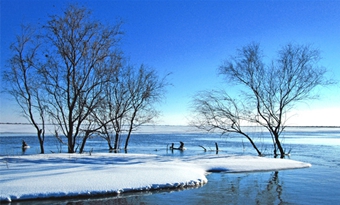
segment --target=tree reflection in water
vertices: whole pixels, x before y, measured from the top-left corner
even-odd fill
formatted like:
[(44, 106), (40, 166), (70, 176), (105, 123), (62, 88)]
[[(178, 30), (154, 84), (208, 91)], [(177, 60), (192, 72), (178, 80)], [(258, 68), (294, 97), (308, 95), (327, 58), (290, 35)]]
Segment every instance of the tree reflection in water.
[(280, 204), (284, 203), (284, 199), (282, 197), (283, 187), (283, 183), (279, 179), (279, 172), (267, 172), (245, 173), (228, 173), (210, 174), (212, 175), (207, 177), (209, 181), (207, 185), (196, 191), (200, 191), (200, 199), (196, 201), (196, 203), (215, 204), (219, 203), (220, 204)]
[(271, 177), (268, 182), (266, 188), (266, 190), (262, 190), (262, 192), (258, 194), (258, 196), (256, 202), (258, 204), (281, 204), (284, 202), (281, 195), (282, 195), (282, 186), (280, 183), (279, 177), (278, 174), (280, 172), (276, 171), (271, 174)]

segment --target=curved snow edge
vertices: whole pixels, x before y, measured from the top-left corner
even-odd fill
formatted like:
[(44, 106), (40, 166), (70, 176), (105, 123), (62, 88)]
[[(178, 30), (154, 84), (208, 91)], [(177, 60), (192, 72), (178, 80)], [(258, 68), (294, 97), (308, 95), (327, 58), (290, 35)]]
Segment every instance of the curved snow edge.
[(96, 153), (91, 155), (71, 154), (52, 154), (6, 157), (0, 157), (0, 178), (0, 201), (7, 202), (34, 199), (60, 198), (96, 196), (101, 195), (117, 195), (124, 193), (165, 189), (171, 189), (202, 186), (207, 183), (206, 172), (246, 172), (275, 171), (288, 169), (305, 168), (312, 166), (310, 164), (292, 160), (249, 156), (212, 155), (180, 157), (180, 158), (141, 154), (111, 154), (107, 153), (103, 154)]
[(124, 193), (131, 193), (147, 191), (164, 190), (181, 189), (193, 187), (198, 187), (202, 186), (207, 183), (207, 180), (197, 179), (199, 180), (192, 180), (189, 182), (185, 182), (170, 184), (169, 183), (165, 184), (155, 184), (137, 188), (129, 188), (116, 190), (96, 191), (72, 192), (67, 193), (63, 192), (50, 193), (46, 194), (42, 194), (34, 195), (30, 194), (18, 196), (11, 195), (6, 198), (0, 198), (0, 202), (16, 202), (37, 199), (35, 200), (44, 199), (66, 199), (75, 197), (80, 198), (94, 197), (107, 196), (117, 196)]

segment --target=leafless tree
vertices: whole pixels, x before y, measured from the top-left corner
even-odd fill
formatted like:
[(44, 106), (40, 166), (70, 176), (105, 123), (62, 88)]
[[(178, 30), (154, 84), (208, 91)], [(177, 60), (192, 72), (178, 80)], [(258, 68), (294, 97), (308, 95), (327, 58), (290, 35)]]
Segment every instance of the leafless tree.
[(154, 104), (160, 101), (164, 96), (166, 86), (168, 86), (168, 82), (166, 81), (166, 77), (170, 74), (167, 74), (164, 78), (160, 78), (154, 69), (147, 68), (145, 65), (141, 65), (138, 70), (132, 70), (130, 76), (128, 83), (129, 92), (130, 98), (130, 102), (131, 108), (127, 114), (128, 130), (126, 139), (124, 149), (127, 150), (128, 145), (132, 131), (133, 131), (142, 125), (149, 123), (158, 116), (159, 112), (155, 108)]
[[(11, 60), (12, 71), (7, 73), (7, 80), (12, 86), (11, 93), (16, 98), (24, 113), (36, 128), (43, 153), (43, 138), (45, 130), (45, 113), (56, 128), (56, 137), (61, 133), (67, 138), (68, 153), (75, 153), (80, 144), (80, 152), (83, 152), (87, 139), (96, 133), (103, 135), (108, 142), (110, 149), (119, 149), (120, 136), (124, 132), (128, 134), (125, 144), (126, 150), (132, 131), (139, 126), (152, 121), (158, 114), (153, 105), (163, 97), (164, 89), (167, 84), (164, 79), (160, 79), (155, 70), (147, 68), (143, 65), (137, 68), (132, 66), (123, 65), (122, 54), (119, 48), (121, 22), (106, 26), (93, 19), (89, 10), (71, 4), (62, 15), (53, 15), (39, 33), (38, 39), (40, 43), (35, 45), (31, 43), (32, 37), (29, 32), (19, 38), (12, 48), (15, 54)], [(111, 146), (112, 133), (115, 133), (114, 141), (114, 147)], [(42, 127), (37, 123), (37, 119), (41, 120)]]
[[(97, 123), (101, 125), (101, 135), (107, 140), (110, 150), (117, 151), (120, 147), (120, 143), (122, 134), (127, 134), (126, 136), (124, 149), (127, 150), (129, 140), (132, 132), (142, 125), (150, 123), (158, 116), (158, 112), (153, 105), (161, 100), (165, 91), (165, 87), (167, 86), (166, 77), (160, 78), (154, 70), (141, 65), (140, 67), (126, 66), (121, 67), (117, 73), (116, 78), (108, 89), (104, 89), (105, 97), (104, 97), (101, 105), (93, 113), (96, 117)], [(114, 146), (111, 145), (112, 139), (114, 139)]]
[(40, 146), (40, 153), (44, 153), (45, 125), (45, 119), (46, 115), (45, 111), (45, 107), (43, 99), (45, 92), (42, 90), (41, 81), (38, 74), (40, 64), (38, 59), (39, 57), (39, 52), (40, 44), (36, 35), (36, 31), (29, 26), (22, 26), (22, 34), (17, 36), (15, 43), (11, 44), (12, 56), (9, 62), (10, 69), (4, 71), (4, 80), (8, 85), (5, 90), (13, 96), (20, 107), (24, 117), (33, 125), (36, 131)]
[[(314, 49), (310, 46), (289, 44), (283, 47), (278, 53), (277, 59), (271, 61), (269, 65), (265, 64), (263, 55), (258, 44), (253, 43), (246, 46), (239, 50), (237, 55), (228, 58), (219, 69), (219, 73), (225, 78), (228, 83), (236, 85), (241, 85), (243, 89), (239, 99), (243, 102), (241, 109), (236, 101), (229, 98), (231, 103), (226, 103), (212, 92), (213, 98), (220, 104), (217, 108), (221, 108), (220, 112), (225, 111), (227, 114), (232, 108), (242, 110), (242, 116), (224, 114), (222, 119), (229, 119), (224, 122), (219, 120), (219, 123), (227, 123), (232, 127), (235, 121), (234, 116), (238, 120), (243, 120), (260, 125), (266, 128), (272, 136), (274, 149), (274, 155), (277, 155), (277, 150), (279, 150), (281, 159), (286, 155), (280, 139), (280, 136), (286, 127), (289, 111), (299, 102), (318, 98), (313, 91), (316, 87), (330, 84), (331, 82), (325, 79), (326, 70), (318, 65), (320, 57), (319, 50)], [(199, 113), (203, 118), (203, 123), (208, 118), (212, 118), (217, 111), (213, 110), (210, 114)], [(209, 103), (208, 100), (198, 101), (197, 106), (204, 103)]]
[(101, 101), (101, 96), (102, 90), (111, 80), (112, 75), (120, 64), (120, 53), (117, 48), (120, 33), (120, 22), (113, 26), (105, 26), (99, 22), (92, 20), (90, 13), (87, 9), (74, 6), (69, 6), (61, 17), (57, 15), (51, 17), (46, 26), (45, 46), (48, 50), (45, 55), (47, 62), (41, 71), (44, 77), (44, 82), (48, 95), (49, 114), (54, 123), (58, 125), (68, 140), (68, 152), (71, 153), (75, 152), (75, 144), (80, 135), (82, 130), (85, 130), (84, 126), (93, 109), (97, 107)]
[(263, 156), (261, 152), (257, 147), (255, 143), (249, 135), (241, 129), (242, 122), (247, 121), (247, 114), (243, 104), (235, 99), (231, 98), (226, 92), (222, 90), (218, 91), (213, 90), (211, 91), (202, 91), (195, 95), (192, 104), (192, 108), (195, 114), (192, 124), (198, 128), (210, 132), (216, 131), (220, 131), (224, 134), (231, 133), (237, 133), (242, 135), (247, 138), (254, 148), (259, 156)]
[(101, 127), (100, 132), (100, 136), (106, 140), (111, 151), (116, 151), (120, 149), (120, 143), (121, 135), (124, 130), (126, 119), (127, 112), (131, 109), (131, 96), (128, 91), (128, 82), (130, 73), (130, 69), (123, 66), (118, 69), (114, 78), (115, 79), (110, 82), (110, 86), (103, 88), (103, 95), (101, 104), (96, 108), (92, 114), (97, 122)]

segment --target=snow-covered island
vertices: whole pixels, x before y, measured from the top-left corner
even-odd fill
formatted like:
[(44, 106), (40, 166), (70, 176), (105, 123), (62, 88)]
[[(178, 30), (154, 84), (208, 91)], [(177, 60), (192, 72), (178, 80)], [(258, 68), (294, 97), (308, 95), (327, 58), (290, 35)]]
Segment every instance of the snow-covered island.
[(282, 170), (287, 169), (306, 168), (311, 166), (311, 164), (287, 159), (279, 159), (251, 156), (214, 155), (184, 156), (179, 158), (145, 154), (118, 154), (102, 153), (82, 154), (65, 154), (52, 154), (17, 156), (6, 156), (0, 157), (0, 201), (5, 201), (9, 202), (19, 200), (59, 197), (65, 197), (94, 195), (117, 194), (125, 192), (139, 191), (196, 186), (200, 186), (208, 182), (206, 176), (210, 172), (249, 172)]

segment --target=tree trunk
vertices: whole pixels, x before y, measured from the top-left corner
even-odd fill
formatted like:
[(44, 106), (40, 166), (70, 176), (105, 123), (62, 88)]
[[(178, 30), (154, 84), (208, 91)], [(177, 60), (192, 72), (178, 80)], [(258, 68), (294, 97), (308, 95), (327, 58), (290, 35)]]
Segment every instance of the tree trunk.
[(83, 153), (83, 152), (86, 142), (90, 135), (90, 133), (91, 132), (87, 131), (85, 133), (84, 139), (83, 137), (82, 143), (80, 148), (79, 153)]
[(85, 136), (82, 141), (82, 142), (79, 152), (80, 154), (83, 153), (84, 148), (86, 143), (87, 137)]
[(39, 153), (44, 154), (44, 136), (42, 136), (43, 134), (42, 135), (43, 130), (41, 128), (38, 132), (38, 136), (40, 147), (41, 152)]
[(127, 150), (129, 140), (131, 133), (131, 132), (130, 130), (127, 136), (124, 149)]
[(126, 140), (124, 149), (127, 150), (128, 143), (131, 135), (131, 133), (133, 129), (133, 123), (136, 116), (137, 112), (138, 109), (134, 109), (136, 110), (134, 111), (130, 121), (130, 124), (128, 134)]
[(253, 141), (246, 133), (240, 132), (239, 133), (245, 136), (249, 141), (252, 145), (253, 147), (257, 152), (259, 156), (262, 156), (262, 154), (257, 147)]
[(68, 138), (67, 136), (68, 140), (68, 153), (74, 153), (74, 145), (73, 141), (72, 132), (68, 133)]
[(115, 150), (119, 149), (119, 134), (117, 131), (115, 135), (114, 149)]
[(44, 154), (44, 142), (42, 141), (40, 141), (40, 150), (41, 150), (40, 154)]
[(109, 148), (109, 150), (113, 150), (113, 148), (111, 144), (111, 140), (109, 134), (107, 138), (106, 138)]
[(133, 119), (132, 118), (128, 133), (125, 143), (125, 145), (124, 149), (127, 150), (128, 145), (131, 134), (133, 127), (133, 122), (134, 116)]
[(278, 149), (279, 149), (280, 153), (280, 158), (284, 158), (285, 156), (284, 150), (279, 139), (279, 135), (276, 133), (274, 133), (275, 139), (276, 144)]

